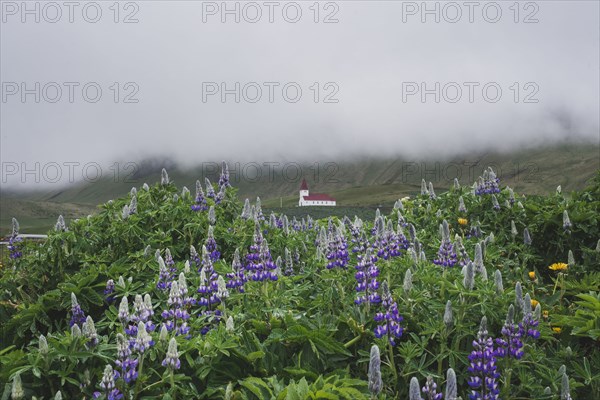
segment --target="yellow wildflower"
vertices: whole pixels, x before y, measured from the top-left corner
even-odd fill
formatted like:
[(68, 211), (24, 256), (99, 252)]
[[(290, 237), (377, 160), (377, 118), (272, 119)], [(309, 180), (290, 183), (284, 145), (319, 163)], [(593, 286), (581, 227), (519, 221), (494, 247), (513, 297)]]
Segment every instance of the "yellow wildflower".
[(468, 224), (468, 220), (465, 218), (458, 218), (458, 222), (460, 226), (461, 225), (464, 226)]
[(568, 266), (568, 264), (564, 263), (555, 263), (549, 266), (550, 271), (551, 270), (556, 271), (562, 271), (567, 270)]
[(543, 313), (543, 317), (546, 321), (548, 319), (549, 315), (549, 314), (548, 310), (544, 310)]
[(540, 302), (534, 299), (531, 299), (531, 307), (533, 308), (537, 307), (537, 306), (539, 303)]
[(536, 276), (536, 275), (535, 271), (530, 271), (528, 274), (528, 275), (531, 280), (535, 280)]
[(553, 327), (552, 330), (556, 333), (560, 334), (562, 330), (560, 327)]

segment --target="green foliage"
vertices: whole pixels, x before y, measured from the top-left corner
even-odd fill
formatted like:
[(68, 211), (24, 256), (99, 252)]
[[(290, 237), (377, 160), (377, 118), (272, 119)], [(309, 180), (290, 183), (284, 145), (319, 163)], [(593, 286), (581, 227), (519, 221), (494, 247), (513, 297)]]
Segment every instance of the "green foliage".
[[(475, 196), (469, 188), (454, 188), (434, 199), (422, 194), (404, 202), (402, 212), (394, 209), (384, 217), (408, 236), (411, 223), (427, 260), (413, 258), (407, 251), (398, 257), (377, 260), (380, 282), (387, 281), (403, 321), (404, 334), (394, 347), (374, 335), (376, 313), (382, 311), (381, 305), (355, 305), (355, 244), (351, 243), (350, 224), (340, 216), (314, 221), (314, 226), (294, 229), (291, 216), (289, 231), (269, 225), (269, 216), (257, 223), (240, 217), (242, 207), (231, 187), (220, 205), (209, 199), (216, 211), (214, 234), (221, 257), (214, 264), (215, 273), (224, 277), (230, 272), (236, 248), (244, 261), (257, 228), (262, 231), (274, 260), (288, 249), (293, 259), (293, 275), (280, 274), (275, 282), (246, 282), (243, 294), (229, 287), (230, 296), (201, 315), (201, 306), (190, 307), (189, 336), (170, 333), (160, 340), (161, 312), (168, 309), (169, 291), (157, 288), (160, 267), (154, 255), (157, 249), (164, 258), (167, 247), (173, 256), (176, 276), (190, 266), (185, 280), (193, 297), (201, 284), (197, 265), (190, 258), (191, 244), (201, 253), (209, 227), (208, 212), (192, 212), (193, 197), (181, 196), (173, 183), (137, 191), (138, 212), (123, 218), (121, 209), (131, 201), (131, 195), (102, 205), (98, 214), (72, 222), (66, 232), (52, 231), (44, 244), (25, 243), (24, 256), (0, 270), (0, 316), (2, 321), (0, 352), (0, 389), (7, 397), (14, 377), (19, 373), (26, 397), (51, 398), (59, 389), (64, 398), (91, 398), (100, 386), (106, 364), (116, 367), (118, 334), (126, 334), (125, 326), (119, 321), (119, 303), (126, 295), (131, 306), (136, 295), (151, 295), (156, 329), (149, 332), (155, 343), (139, 360), (138, 380), (128, 385), (119, 377), (115, 385), (128, 398), (321, 399), (372, 399), (367, 383), (370, 347), (376, 343), (381, 350), (381, 370), (384, 387), (378, 398), (406, 398), (411, 377), (417, 377), (422, 384), (429, 375), (443, 388), (448, 367), (456, 371), (460, 396), (468, 397), (469, 357), (482, 315), (487, 317), (489, 334), (499, 338), (509, 306), (515, 303), (515, 284), (520, 281), (524, 291), (542, 306), (539, 340), (526, 340), (522, 360), (498, 360), (502, 398), (559, 398), (561, 374), (557, 372), (563, 364), (569, 373), (573, 399), (600, 398), (600, 358), (596, 350), (600, 334), (600, 296), (598, 290), (600, 254), (595, 250), (599, 232), (600, 173), (586, 190), (569, 196), (525, 197), (516, 195), (514, 204), (507, 203), (511, 194), (506, 188), (496, 195), (501, 207), (495, 210), (490, 196)], [(483, 260), (488, 278), (477, 272), (473, 290), (465, 287), (459, 266), (444, 269), (432, 263), (440, 245), (439, 225), (448, 220), (452, 240), (458, 235), (472, 261), (478, 244), (483, 247)], [(320, 230), (331, 227), (344, 227), (350, 254), (348, 269), (326, 269), (327, 260), (315, 250)], [(98, 345), (70, 330), (71, 294), (75, 294), (85, 315), (93, 318), (98, 335)], [(181, 366), (173, 372), (163, 365), (170, 339), (175, 337)], [(574, 253), (575, 263), (562, 272), (549, 269), (551, 264), (567, 261), (568, 250)], [(562, 228), (562, 211), (568, 210), (573, 226), (568, 233)], [(443, 317), (447, 301), (452, 304), (452, 324), (445, 324)], [(109, 278), (116, 283), (114, 291), (106, 296), (103, 291)], [(364, 229), (372, 243), (373, 221), (364, 221)], [(523, 244), (523, 230), (528, 227), (533, 241), (531, 245)], [(408, 268), (412, 274), (412, 287), (405, 289), (403, 283)], [(493, 281), (496, 270), (503, 276), (503, 291)], [(458, 198), (463, 196), (467, 212), (458, 211)], [(41, 350), (40, 334), (48, 341), (48, 352)], [(511, 220), (519, 234), (511, 234)], [(547, 386), (552, 395), (541, 396)], [(234, 327), (225, 324), (230, 316)]]

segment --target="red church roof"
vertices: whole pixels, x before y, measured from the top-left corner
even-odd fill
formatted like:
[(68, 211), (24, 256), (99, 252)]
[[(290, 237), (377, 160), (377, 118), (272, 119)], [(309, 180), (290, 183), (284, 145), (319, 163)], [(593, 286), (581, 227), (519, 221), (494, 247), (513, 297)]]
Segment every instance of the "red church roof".
[(308, 186), (305, 179), (303, 178), (301, 185), (300, 190), (308, 190)]
[(307, 201), (336, 201), (335, 199), (326, 194), (322, 194), (314, 193), (308, 196), (303, 196), (303, 199)]

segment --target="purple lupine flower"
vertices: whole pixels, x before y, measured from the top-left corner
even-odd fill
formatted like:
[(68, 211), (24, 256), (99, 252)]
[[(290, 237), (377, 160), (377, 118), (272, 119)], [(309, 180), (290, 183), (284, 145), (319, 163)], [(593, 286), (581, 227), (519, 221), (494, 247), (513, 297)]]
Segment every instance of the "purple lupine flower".
[(168, 348), (165, 359), (162, 361), (162, 365), (166, 367), (171, 371), (179, 369), (181, 365), (179, 358), (179, 354), (177, 348), (177, 342), (175, 338), (171, 338), (169, 342)]
[(192, 210), (197, 212), (200, 211), (204, 211), (208, 210), (208, 207), (207, 203), (202, 186), (199, 180), (197, 180), (196, 183), (196, 193), (195, 202), (191, 207)]
[(210, 258), (213, 263), (219, 260), (221, 254), (218, 250), (217, 244), (215, 239), (214, 236), (214, 230), (213, 225), (209, 226), (208, 231), (207, 238), (205, 242), (205, 247), (208, 252), (209, 252)]
[(338, 228), (334, 228), (335, 230), (330, 233), (328, 239), (328, 248), (327, 252), (326, 257), (328, 261), (327, 268), (330, 269), (337, 267), (342, 268), (346, 268), (348, 262), (349, 254), (347, 250), (347, 246), (345, 237), (339, 230)]
[(255, 219), (258, 219), (259, 221), (263, 221), (266, 219), (262, 211), (262, 205), (261, 201), (259, 197), (257, 197), (255, 205), (254, 212)]
[(175, 331), (176, 335), (187, 335), (191, 329), (187, 324), (187, 320), (191, 317), (185, 306), (185, 298), (180, 289), (178, 281), (172, 281), (168, 301), (167, 300), (168, 309), (161, 313), (162, 318), (166, 320), (165, 324), (167, 331)]
[(127, 384), (128, 384), (136, 380), (138, 376), (137, 370), (138, 360), (132, 357), (132, 353), (130, 343), (121, 333), (117, 333), (117, 358), (115, 361), (115, 363), (120, 370), (120, 375)]
[(70, 327), (76, 324), (81, 326), (86, 322), (86, 317), (78, 302), (76, 295), (73, 293), (71, 293), (71, 314)]
[(453, 267), (457, 263), (458, 259), (452, 243), (450, 239), (450, 235), (448, 223), (445, 219), (440, 227), (442, 239), (441, 244), (438, 251), (438, 256), (433, 261), (434, 264), (439, 265), (445, 267)]
[(157, 284), (157, 288), (161, 290), (166, 290), (170, 288), (171, 282), (173, 278), (172, 274), (167, 268), (164, 260), (162, 256), (158, 255), (159, 272), (159, 276)]
[(494, 193), (493, 195), (492, 193), (492, 202), (493, 208), (495, 211), (499, 211), (500, 209), (501, 208), (497, 198)]
[(60, 214), (55, 225), (55, 231), (60, 232), (64, 232), (68, 231), (68, 227), (67, 229), (64, 219), (65, 218), (61, 215)]
[(539, 324), (539, 303), (536, 307), (536, 311), (537, 319), (534, 315), (531, 308), (531, 297), (527, 294), (524, 301), (523, 318), (519, 326), (519, 331), (522, 338), (530, 337), (537, 340), (540, 336), (540, 332), (537, 328)]
[(284, 250), (285, 262), (285, 266), (284, 275), (289, 276), (294, 275), (294, 264), (291, 253), (288, 249), (287, 246)]
[(367, 302), (374, 304), (381, 302), (381, 298), (377, 291), (379, 288), (379, 282), (376, 280), (379, 275), (379, 271), (375, 263), (376, 257), (372, 256), (371, 248), (367, 248), (365, 253), (358, 262), (355, 268), (356, 268), (355, 278), (357, 282), (356, 288), (357, 296), (355, 300), (355, 304), (360, 304)]
[(20, 250), (20, 244), (23, 240), (19, 235), (19, 224), (16, 218), (12, 218), (12, 232), (9, 238), (9, 243), (7, 247), (9, 251), (9, 258), (14, 260), (18, 259), (22, 257), (22, 253)]
[(147, 293), (145, 301), (141, 295), (136, 295), (133, 306), (133, 312), (129, 316), (128, 321), (132, 322), (125, 328), (125, 332), (130, 336), (136, 336), (139, 322), (144, 323), (148, 332), (154, 331), (156, 327), (150, 319), (153, 314), (153, 309), (150, 297)]
[(468, 357), (470, 365), (467, 370), (473, 375), (469, 378), (468, 383), (471, 388), (471, 393), (468, 397), (472, 400), (497, 400), (499, 393), (498, 383), (497, 380), (500, 376), (497, 371), (495, 351), (492, 338), (488, 336), (487, 325), (487, 320), (485, 316), (482, 319), (479, 331), (477, 337), (473, 342), (474, 349)]
[(465, 214), (467, 213), (467, 209), (465, 205), (464, 200), (462, 196), (459, 197), (459, 201), (458, 212), (461, 213)]
[(480, 176), (476, 185), (475, 192), (476, 195), (492, 194), (500, 192), (499, 183), (499, 179), (494, 172), (491, 167), (487, 167), (489, 168), (483, 172), (483, 176)]
[(402, 250), (408, 249), (409, 243), (403, 233), (400, 225), (398, 225), (398, 231), (394, 233), (392, 222), (388, 221), (387, 227), (377, 232), (375, 240), (372, 246), (377, 251), (377, 257), (387, 260), (391, 257), (396, 257), (402, 255)]
[(277, 274), (273, 272), (277, 269), (277, 265), (273, 261), (266, 241), (263, 236), (258, 225), (256, 225), (254, 237), (254, 243), (249, 247), (249, 251), (246, 257), (246, 262), (245, 269), (249, 276), (253, 281), (263, 281), (268, 279), (274, 281), (278, 279)]
[(225, 198), (226, 194), (226, 186), (220, 186), (220, 188), (216, 195), (215, 200), (215, 204), (217, 205), (221, 203)]
[(454, 244), (457, 250), (457, 254), (459, 257), (459, 264), (460, 266), (464, 266), (468, 264), (471, 260), (469, 255), (463, 243), (462, 238), (461, 236), (457, 235), (455, 237), (455, 244)]
[(425, 400), (441, 400), (443, 396), (442, 392), (438, 393), (437, 392), (437, 385), (436, 383), (431, 376), (428, 376), (426, 380), (426, 384), (422, 387), (421, 391), (425, 396)]
[(106, 286), (103, 293), (106, 297), (106, 301), (109, 303), (113, 302), (115, 297), (111, 296), (115, 289), (115, 284), (113, 279), (109, 279), (106, 284)]
[(225, 275), (228, 279), (227, 288), (232, 289), (237, 289), (240, 293), (244, 293), (244, 289), (243, 285), (247, 280), (244, 273), (240, 259), (239, 249), (235, 249), (234, 258), (232, 262), (232, 272)]
[(391, 346), (396, 346), (396, 339), (399, 339), (402, 335), (404, 331), (400, 324), (403, 320), (403, 318), (399, 313), (397, 304), (392, 297), (386, 280), (382, 285), (382, 299), (381, 303), (384, 309), (384, 312), (379, 312), (374, 316), (374, 321), (378, 323), (377, 327), (375, 329), (375, 337), (380, 338), (386, 336)]
[[(115, 379), (119, 377), (118, 372), (113, 370), (112, 366), (108, 365), (105, 368), (102, 379), (99, 385), (104, 392), (106, 396), (107, 400), (119, 400), (123, 398), (123, 394), (116, 388), (115, 383)], [(97, 391), (94, 395), (95, 395), (97, 399), (100, 395)]]
[(205, 177), (205, 181), (206, 197), (214, 199), (216, 195), (213, 185), (207, 177)]
[(502, 338), (497, 338), (496, 341), (497, 347), (495, 355), (502, 358), (507, 357), (517, 359), (521, 359), (524, 353), (522, 349), (523, 347), (522, 336), (519, 327), (514, 322), (514, 307), (511, 303), (509, 307), (505, 323), (501, 330)]
[(227, 163), (224, 161), (222, 161), (222, 170), (219, 179), (218, 183), (219, 187), (224, 188), (229, 187), (231, 186), (230, 182), (229, 169)]
[(241, 216), (241, 218), (246, 220), (252, 218), (253, 215), (249, 199), (245, 199), (245, 200)]
[(210, 310), (212, 305), (220, 303), (220, 299), (217, 297), (218, 285), (217, 281), (218, 279), (218, 275), (215, 271), (209, 254), (204, 245), (203, 248), (203, 257), (202, 266), (200, 270), (200, 284), (197, 292), (200, 293), (200, 297), (196, 303), (200, 306), (205, 307)]
[(154, 345), (154, 341), (151, 336), (147, 333), (145, 324), (141, 321), (138, 325), (137, 336), (133, 345), (133, 350), (141, 354), (142, 354), (152, 346)]

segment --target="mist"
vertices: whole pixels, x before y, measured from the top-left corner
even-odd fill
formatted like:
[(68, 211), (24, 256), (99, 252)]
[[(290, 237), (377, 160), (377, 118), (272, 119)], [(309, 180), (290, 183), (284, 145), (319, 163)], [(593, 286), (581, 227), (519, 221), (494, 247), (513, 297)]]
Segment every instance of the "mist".
[(120, 3), (116, 11), (108, 1), (86, 8), (86, 1), (72, 11), (58, 2), (58, 9), (44, 9), (44, 3), (29, 2), (31, 13), (24, 12), (21, 2), (2, 2), (0, 153), (4, 188), (42, 186), (47, 179), (23, 178), (22, 169), (42, 169), (51, 162), (60, 166), (63, 180), (69, 175), (65, 163), (77, 169), (94, 162), (107, 174), (114, 162), (122, 164), (157, 157), (188, 168), (201, 162), (225, 159), (243, 162), (334, 160), (350, 160), (357, 157), (448, 157), (474, 151), (506, 151), (566, 141), (598, 143), (600, 128), (599, 2), (522, 2), (517, 10), (511, 2), (483, 2), (471, 10), (460, 1), (454, 4), (428, 2), (430, 14), (420, 8), (426, 3), (349, 1), (329, 2), (276, 2), (272, 10), (263, 2), (157, 2)]

